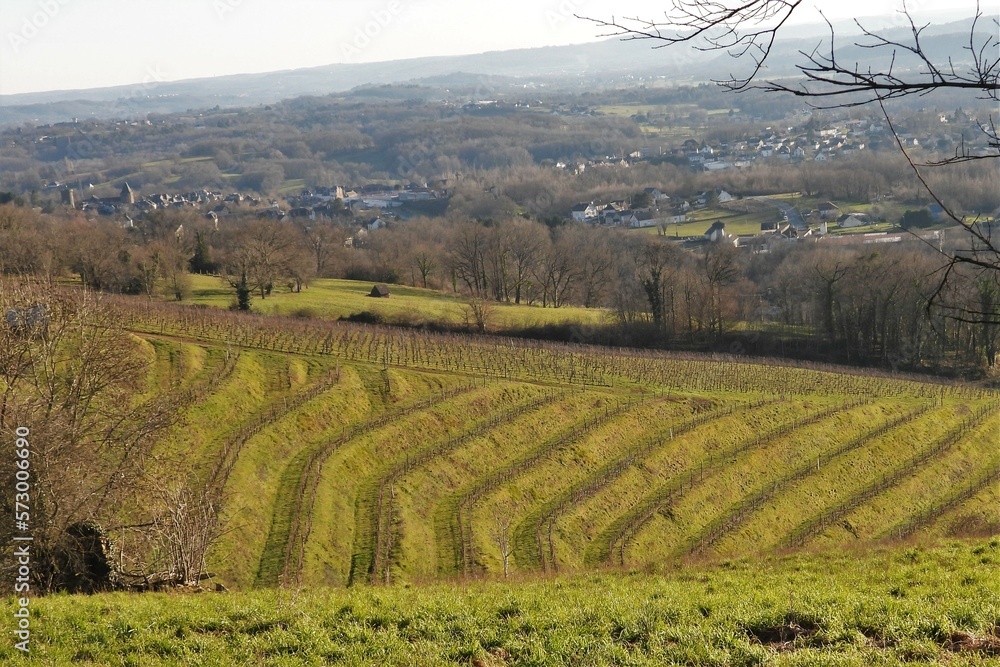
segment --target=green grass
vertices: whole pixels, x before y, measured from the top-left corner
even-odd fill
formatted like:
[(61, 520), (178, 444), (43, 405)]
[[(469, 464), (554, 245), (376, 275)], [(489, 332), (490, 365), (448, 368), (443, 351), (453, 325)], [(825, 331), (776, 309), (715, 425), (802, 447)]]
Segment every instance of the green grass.
[[(300, 294), (283, 288), (262, 299), (255, 293), (252, 303), (252, 310), (259, 313), (306, 316), (336, 319), (364, 312), (372, 313), (386, 323), (463, 325), (471, 321), (467, 311), (468, 300), (462, 296), (433, 290), (396, 285), (390, 285), (391, 295), (387, 300), (369, 297), (373, 284), (367, 282), (327, 279), (317, 279)], [(491, 329), (511, 329), (556, 324), (596, 324), (605, 322), (609, 316), (606, 310), (574, 307), (544, 308), (537, 306), (506, 304), (492, 304), (490, 318)], [(192, 279), (192, 295), (190, 303), (227, 309), (235, 300), (235, 292), (218, 277), (194, 275)]]
[[(758, 212), (741, 213), (726, 209), (709, 208), (688, 213), (689, 222), (668, 225), (665, 234), (669, 237), (702, 236), (714, 222), (721, 221), (725, 223), (727, 233), (739, 236), (759, 235), (761, 222), (780, 222), (780, 216), (776, 213), (777, 209)], [(653, 227), (643, 230), (654, 235), (659, 233), (659, 228)]]
[(281, 496), (283, 466), (274, 463), (290, 460), (312, 443), (331, 437), (351, 419), (367, 413), (371, 399), (353, 369), (343, 369), (338, 384), (300, 409), (270, 425), (244, 445), (228, 480), (226, 491), (232, 499), (227, 505), (222, 519), (231, 529), (223, 535), (210, 560), (210, 566), (228, 586), (249, 587), (255, 582), (271, 523), (270, 519), (275, 507), (284, 500)]
[(283, 182), (281, 186), (279, 186), (278, 191), (281, 194), (285, 194), (298, 193), (304, 188), (306, 183), (304, 179), (288, 179)]
[[(697, 566), (655, 574), (594, 574), (546, 580), (382, 588), (275, 590), (231, 594), (54, 596), (31, 600), (31, 653), (22, 657), (11, 637), (0, 645), (0, 661), (30, 665), (323, 665), (576, 665), (840, 665), (854, 667), (932, 664), (960, 667), (996, 664), (1000, 643), (996, 623), (1000, 615), (1000, 539), (901, 548), (728, 561), (716, 566)], [(12, 619), (15, 601), (7, 597), (0, 606), (1, 614)]]
[(554, 404), (518, 417), (409, 472), (399, 480), (397, 504), (401, 526), (398, 550), (410, 555), (393, 570), (394, 579), (425, 581), (434, 579), (445, 573), (456, 574), (453, 552), (456, 546), (444, 544), (454, 517), (443, 505), (470, 479), (476, 479), (497, 469), (568, 426), (607, 401), (607, 396), (595, 391), (572, 392)]
[[(949, 490), (964, 478), (980, 479), (999, 461), (990, 448), (1000, 426), (995, 417), (969, 431), (878, 494), (867, 494), (880, 475), (893, 475), (983, 405), (995, 405), (996, 393), (820, 369), (788, 367), (470, 336), (449, 336), (304, 319), (237, 315), (206, 309), (147, 305), (132, 313), (137, 347), (148, 363), (146, 398), (180, 389), (181, 423), (157, 441), (154, 463), (164, 474), (206, 486), (222, 470), (222, 533), (207, 555), (209, 570), (229, 588), (354, 585), (378, 579), (403, 584), (471, 576), (502, 577), (502, 554), (496, 533), (502, 517), (511, 527), (513, 570), (520, 577), (543, 571), (584, 571), (618, 562), (611, 549), (617, 544), (625, 566), (645, 569), (687, 560), (696, 545), (745, 500), (770, 487), (773, 492), (699, 550), (699, 557), (718, 559), (770, 554), (783, 548), (800, 527), (829, 511), (842, 511), (850, 531), (833, 524), (808, 533), (807, 545), (830, 550), (882, 540), (893, 527), (927, 514), (927, 504), (956, 499), (915, 528), (921, 539), (999, 532), (1000, 511), (986, 487), (959, 497)], [(246, 345), (238, 352), (222, 344), (233, 339)]]

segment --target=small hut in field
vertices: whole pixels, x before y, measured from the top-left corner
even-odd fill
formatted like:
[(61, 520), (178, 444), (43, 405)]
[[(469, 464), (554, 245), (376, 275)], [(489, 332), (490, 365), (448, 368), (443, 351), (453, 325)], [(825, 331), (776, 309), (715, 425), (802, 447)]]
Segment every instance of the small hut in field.
[(384, 284), (378, 284), (374, 286), (369, 294), (370, 297), (379, 298), (390, 298), (390, 292), (388, 286)]

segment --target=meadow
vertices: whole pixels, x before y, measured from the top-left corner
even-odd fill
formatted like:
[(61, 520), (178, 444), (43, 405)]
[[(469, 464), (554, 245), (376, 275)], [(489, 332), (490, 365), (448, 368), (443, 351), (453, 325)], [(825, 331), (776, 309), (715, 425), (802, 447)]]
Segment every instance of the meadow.
[[(252, 308), (256, 313), (337, 319), (365, 313), (372, 315), (381, 323), (413, 326), (450, 327), (475, 326), (475, 320), (468, 306), (468, 299), (458, 294), (401, 285), (390, 285), (390, 297), (374, 298), (369, 296), (374, 283), (336, 279), (315, 279), (299, 294), (280, 287), (263, 299), (254, 293)], [(489, 320), (491, 329), (508, 330), (560, 324), (603, 324), (609, 319), (607, 310), (576, 307), (543, 308), (539, 305), (491, 304)], [(192, 275), (191, 304), (228, 309), (235, 301), (235, 290), (217, 276)]]
[[(872, 665), (987, 665), (1000, 663), (1000, 580), (995, 575), (1000, 559), (1000, 541), (992, 539), (915, 546), (727, 560), (715, 565), (691, 563), (680, 569), (665, 564), (628, 572), (598, 572), (552, 578), (521, 578), (505, 582), (470, 581), (420, 586), (270, 589), (244, 593), (54, 596), (32, 601), (33, 631), (30, 656), (22, 656), (7, 642), (0, 644), (0, 660), (29, 665), (314, 665), (501, 666), (506, 665), (835, 665), (865, 667)], [(0, 603), (6, 616), (13, 612), (10, 599)]]

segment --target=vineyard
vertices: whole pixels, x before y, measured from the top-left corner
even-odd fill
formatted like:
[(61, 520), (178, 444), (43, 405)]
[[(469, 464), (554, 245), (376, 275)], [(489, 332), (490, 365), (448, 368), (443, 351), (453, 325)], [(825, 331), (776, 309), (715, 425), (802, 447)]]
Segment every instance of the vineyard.
[(455, 335), (288, 318), (251, 316), (125, 300), (111, 302), (149, 360), (145, 397), (170, 391), (183, 414), (182, 422), (158, 440), (157, 450), (197, 486), (221, 501), (220, 531), (207, 559), (213, 578), (231, 588), (374, 584), (574, 572), (603, 567), (656, 570), (686, 559), (718, 560), (800, 549), (833, 549), (888, 540), (986, 535), (1000, 533), (1000, 395), (978, 389), (829, 367), (792, 365)]

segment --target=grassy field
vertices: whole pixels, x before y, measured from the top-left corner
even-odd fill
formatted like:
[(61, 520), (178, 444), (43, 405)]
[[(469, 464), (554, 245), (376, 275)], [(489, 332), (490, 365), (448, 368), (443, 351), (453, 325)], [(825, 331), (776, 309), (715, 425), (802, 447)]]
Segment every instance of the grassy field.
[[(339, 589), (266, 590), (248, 593), (55, 596), (31, 601), (31, 654), (22, 657), (9, 640), (0, 644), (0, 660), (30, 665), (322, 665), (580, 665), (834, 665), (843, 666), (948, 665), (954, 667), (997, 664), (1000, 659), (1000, 578), (995, 576), (1000, 560), (1000, 541), (993, 539), (882, 549), (730, 560), (717, 565), (692, 564), (659, 572), (605, 573), (503, 582)], [(15, 611), (11, 598), (0, 604), (6, 618)]]
[[(361, 313), (372, 313), (385, 323), (463, 325), (473, 320), (468, 310), (468, 300), (460, 295), (390, 284), (391, 297), (383, 299), (368, 297), (373, 283), (345, 280), (317, 279), (299, 294), (283, 288), (262, 299), (256, 293), (252, 303), (252, 310), (257, 313), (324, 317), (335, 319)], [(489, 316), (490, 325), (497, 329), (513, 329), (556, 324), (594, 324), (604, 322), (609, 315), (606, 310), (574, 307), (544, 308), (537, 306), (506, 304), (493, 304)], [(193, 275), (191, 303), (227, 309), (235, 301), (235, 291), (218, 277)]]
[(842, 549), (896, 536), (926, 539), (1000, 533), (1000, 491), (992, 476), (999, 465), (1000, 397), (991, 392), (847, 372), (451, 335), (276, 316), (250, 316), (132, 301), (123, 312), (149, 365), (146, 392), (180, 391), (183, 422), (161, 439), (156, 450), (174, 474), (223, 496), (222, 533), (206, 558), (216, 580), (233, 589), (423, 582), (473, 577), (585, 571), (598, 567), (650, 568), (679, 563), (692, 556), (717, 559), (764, 555), (790, 548)]
[[(780, 215), (776, 209), (757, 212), (742, 213), (726, 209), (713, 209), (695, 211), (688, 214), (688, 222), (668, 225), (666, 232), (667, 236), (702, 236), (714, 222), (719, 221), (725, 223), (727, 233), (739, 236), (748, 236), (760, 234), (761, 222), (780, 222)], [(651, 233), (660, 233), (656, 227), (647, 229)]]
[[(55, 597), (32, 601), (32, 664), (391, 664), (796, 665), (995, 664), (1000, 657), (1000, 453), (1000, 395), (988, 390), (829, 367), (778, 366), (737, 359), (564, 345), (178, 306), (139, 299), (107, 297), (148, 369), (139, 400), (168, 392), (175, 401), (181, 422), (158, 438), (147, 466), (156, 479), (181, 481), (199, 497), (218, 499), (219, 532), (205, 556), (210, 584), (222, 584), (230, 594)], [(116, 510), (111, 526), (146, 521), (142, 497)], [(365, 303), (357, 284), (330, 282), (325, 296)], [(0, 661), (14, 657), (13, 641), (0, 646)], [(298, 295), (280, 295), (266, 302), (290, 305)], [(324, 288), (307, 293), (321, 307)]]

